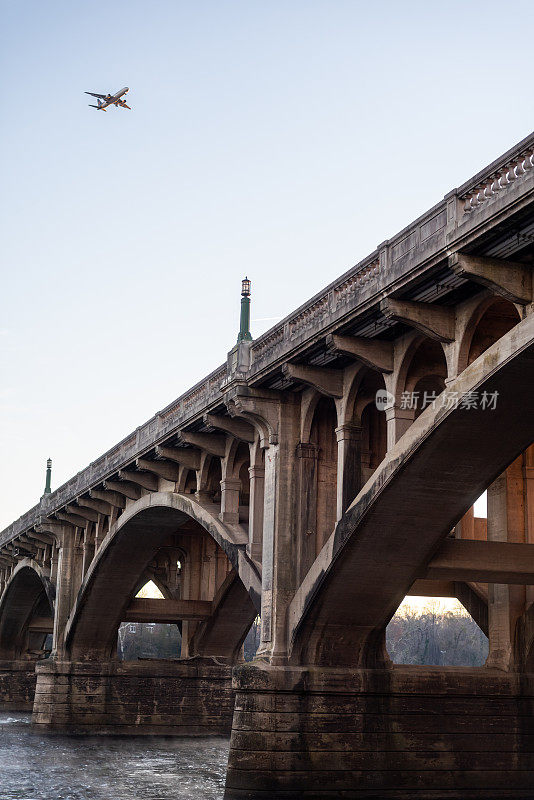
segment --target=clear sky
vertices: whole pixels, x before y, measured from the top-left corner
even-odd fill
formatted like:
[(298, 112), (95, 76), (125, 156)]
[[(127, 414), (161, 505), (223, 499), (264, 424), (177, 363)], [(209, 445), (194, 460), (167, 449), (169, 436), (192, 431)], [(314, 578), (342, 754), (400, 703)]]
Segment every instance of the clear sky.
[[(238, 327), (240, 279), (246, 274), (253, 280), (253, 335), (260, 334), (532, 130), (533, 3), (461, 0), (430, 2), (303, 0), (228, 2), (224, 0), (81, 1), (0, 0), (1, 159), (0, 236), (2, 264), (0, 339), (0, 529), (33, 505), (43, 490), (46, 457), (54, 458), (54, 489), (218, 365), (235, 342)], [(132, 110), (112, 109), (106, 114), (90, 108), (84, 90), (107, 93), (129, 85)]]

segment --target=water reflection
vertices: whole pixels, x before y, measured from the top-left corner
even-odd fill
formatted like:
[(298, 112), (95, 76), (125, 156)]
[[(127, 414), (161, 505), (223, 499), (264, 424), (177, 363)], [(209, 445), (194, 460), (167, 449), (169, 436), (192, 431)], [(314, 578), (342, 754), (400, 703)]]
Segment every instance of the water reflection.
[(28, 714), (0, 713), (0, 786), (1, 800), (172, 800), (222, 800), (229, 741), (223, 738), (195, 739), (136, 737), (87, 737), (43, 736), (32, 732)]

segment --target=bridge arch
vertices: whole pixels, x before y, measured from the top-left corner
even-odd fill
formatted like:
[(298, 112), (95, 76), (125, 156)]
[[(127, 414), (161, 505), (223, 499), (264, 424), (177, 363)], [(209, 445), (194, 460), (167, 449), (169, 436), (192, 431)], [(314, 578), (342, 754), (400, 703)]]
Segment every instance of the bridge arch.
[(400, 400), (403, 392), (412, 392), (416, 390), (418, 383), (431, 377), (441, 379), (443, 387), (447, 372), (446, 352), (443, 343), (418, 333), (414, 333), (408, 337), (405, 347), (397, 372), (394, 392), (396, 399)]
[(448, 374), (447, 362), (445, 349), (443, 343), (418, 334), (413, 337), (407, 346), (398, 371), (395, 392), (396, 402), (402, 402), (403, 394), (415, 395), (416, 403), (413, 414), (415, 418), (424, 410), (425, 398), (438, 395), (443, 391)]
[(491, 294), (486, 294), (479, 298), (471, 312), (466, 318), (460, 339), (457, 362), (457, 375), (492, 344), (510, 330), (520, 321), (521, 317), (516, 305), (502, 297)]
[(418, 418), (390, 452), (371, 480), (367, 483), (344, 515), (306, 576), (290, 607), (288, 621), (293, 663), (372, 666), (376, 659), (381, 660), (380, 646), (384, 628), (414, 581), (443, 539), (491, 481), (534, 440), (534, 420), (524, 413), (531, 403), (531, 387), (534, 380), (534, 315), (529, 315), (479, 356), (449, 387), (449, 391), (458, 392), (460, 397), (471, 391), (499, 393), (495, 410), (464, 408), (429, 408)]
[[(207, 535), (226, 556), (231, 565), (234, 588), (231, 594), (234, 603), (246, 610), (250, 618), (241, 620), (239, 615), (234, 615), (232, 631), (227, 631), (228, 640), (245, 636), (256, 614), (260, 596), (260, 580), (257, 568), (247, 555), (245, 533), (241, 542), (236, 532), (229, 529), (191, 497), (169, 492), (148, 494), (127, 508), (106, 536), (84, 579), (66, 626), (65, 637), (66, 649), (73, 659), (114, 658), (117, 629), (147, 567), (153, 557), (162, 547), (172, 534), (182, 533), (193, 538), (196, 534)], [(238, 630), (240, 621), (243, 628)]]
[(50, 619), (50, 628), (53, 622), (55, 591), (50, 579), (49, 571), (31, 559), (27, 558), (20, 560), (10, 578), (0, 599), (0, 659), (13, 659), (26, 656), (31, 651), (41, 649), (48, 632), (38, 628), (32, 632), (31, 627), (32, 621)]

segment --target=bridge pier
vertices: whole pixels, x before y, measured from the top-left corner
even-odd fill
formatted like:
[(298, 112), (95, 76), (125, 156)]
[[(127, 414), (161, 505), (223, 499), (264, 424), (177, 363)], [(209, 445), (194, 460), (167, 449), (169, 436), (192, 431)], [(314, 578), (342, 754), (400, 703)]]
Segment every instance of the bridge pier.
[(466, 800), (470, 798), (532, 798), (534, 782), (534, 676), (467, 668), (397, 667), (379, 670), (345, 669), (317, 667), (276, 667), (258, 663), (234, 669), (236, 701), (224, 800), (288, 800), (292, 798), (383, 798), (433, 800)]
[(182, 660), (143, 659), (137, 662), (74, 662), (49, 660), (37, 666), (37, 681), (32, 723), (36, 730), (47, 733), (200, 736), (227, 735), (231, 728), (234, 699), (231, 677), (231, 667), (211, 658), (195, 658)]
[(0, 660), (0, 711), (32, 711), (36, 684), (35, 660)]

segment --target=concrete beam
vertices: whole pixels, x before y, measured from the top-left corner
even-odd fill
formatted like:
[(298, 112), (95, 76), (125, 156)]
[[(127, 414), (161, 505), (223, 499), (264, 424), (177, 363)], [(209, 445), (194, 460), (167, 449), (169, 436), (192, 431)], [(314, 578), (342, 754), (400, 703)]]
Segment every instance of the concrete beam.
[(67, 513), (58, 510), (55, 514), (57, 519), (68, 523), (73, 526), (78, 527), (85, 528), (87, 524), (88, 520), (84, 518), (77, 514)]
[(78, 505), (85, 508), (91, 509), (99, 514), (110, 515), (112, 510), (113, 504), (109, 502), (97, 499), (84, 497), (79, 497), (77, 500)]
[(428, 580), (422, 579), (417, 579), (412, 585), (407, 595), (414, 596), (442, 597), (455, 598), (455, 585), (453, 581)]
[(174, 463), (166, 461), (152, 461), (142, 458), (137, 458), (135, 463), (137, 468), (140, 470), (146, 471), (170, 481), (175, 482), (178, 480), (179, 474), (179, 468)]
[(89, 496), (96, 501), (102, 501), (105, 503), (117, 508), (124, 509), (126, 505), (126, 500), (124, 495), (116, 491), (107, 490), (91, 489), (89, 492)]
[(164, 446), (155, 446), (155, 452), (158, 457), (173, 461), (189, 469), (196, 470), (200, 468), (201, 455), (199, 451), (188, 448), (183, 448)]
[(376, 339), (369, 339), (364, 337), (350, 336), (341, 336), (333, 334), (329, 334), (326, 338), (326, 346), (332, 352), (342, 353), (350, 356), (361, 362), (372, 369), (376, 370), (383, 373), (393, 373), (393, 343)]
[(208, 425), (214, 428), (222, 430), (239, 440), (248, 443), (254, 443), (255, 434), (254, 427), (245, 420), (231, 417), (206, 413), (203, 417), (204, 424)]
[(91, 509), (72, 505), (65, 506), (65, 511), (69, 514), (77, 515), (85, 520), (93, 522), (98, 522), (99, 516), (97, 512)]
[(130, 604), (123, 615), (123, 621), (130, 622), (148, 622), (171, 623), (182, 620), (202, 621), (208, 619), (212, 612), (212, 605), (211, 601), (188, 600), (147, 599), (135, 598)]
[(396, 300), (392, 298), (385, 298), (380, 305), (380, 310), (386, 318), (401, 322), (421, 331), (430, 338), (444, 342), (452, 342), (455, 337), (455, 309), (428, 303)]
[(312, 387), (322, 394), (335, 398), (341, 398), (343, 395), (343, 374), (342, 370), (331, 369), (292, 364), (288, 363), (283, 365), (282, 370), (284, 376), (301, 382)]
[(140, 486), (150, 491), (157, 491), (158, 487), (158, 480), (154, 475), (141, 472), (123, 470), (119, 470), (118, 475), (120, 480), (131, 482)]
[(61, 536), (64, 532), (66, 528), (71, 527), (73, 523), (66, 523), (65, 521), (53, 520), (40, 516), (38, 524), (34, 526), (36, 531), (39, 533), (52, 533), (56, 538)]
[(18, 539), (14, 543), (14, 550), (13, 552), (15, 556), (28, 556), (32, 557), (36, 555), (37, 550), (34, 546)]
[(516, 262), (493, 258), (466, 255), (461, 253), (456, 253), (449, 257), (449, 266), (455, 274), (464, 277), (489, 288), (512, 302), (523, 305), (530, 303), (533, 299), (533, 287), (532, 266)]
[(44, 633), (48, 634), (53, 632), (53, 626), (54, 620), (50, 617), (34, 617), (30, 622), (28, 626), (28, 630), (35, 633)]
[(18, 541), (23, 543), (27, 543), (36, 548), (38, 547), (42, 547), (43, 543), (38, 541), (32, 537), (28, 534), (22, 534), (18, 537)]
[(229, 413), (234, 418), (242, 418), (250, 422), (258, 433), (260, 438), (260, 447), (264, 448), (279, 443), (279, 429), (281, 414), (281, 409), (284, 402), (284, 393), (266, 389), (258, 389), (240, 384), (235, 384), (225, 394), (225, 403)]
[(104, 482), (105, 489), (121, 495), (128, 499), (137, 500), (141, 497), (142, 492), (140, 486), (129, 481), (129, 479), (120, 481), (106, 480)]
[(430, 562), (423, 576), (426, 580), (454, 581), (528, 585), (534, 585), (534, 544), (529, 544), (492, 541), (446, 539), (441, 546), (438, 552)]
[(27, 535), (32, 539), (38, 542), (40, 542), (46, 545), (50, 545), (54, 543), (54, 536), (50, 534), (42, 533), (44, 532), (38, 533), (33, 530), (29, 530)]
[(226, 452), (226, 436), (217, 434), (201, 432), (190, 432), (179, 430), (179, 436), (183, 441), (196, 447), (212, 455), (220, 457), (224, 457)]

